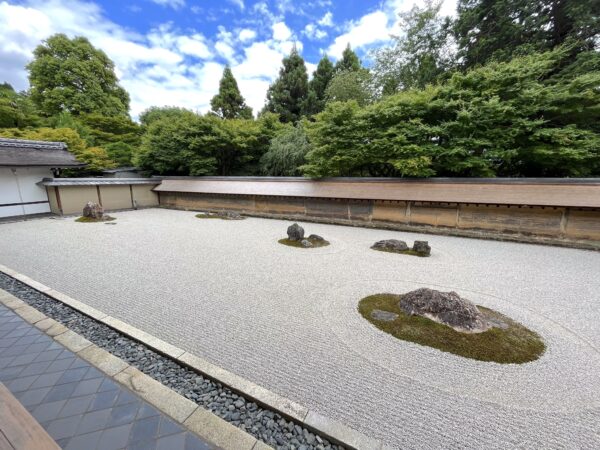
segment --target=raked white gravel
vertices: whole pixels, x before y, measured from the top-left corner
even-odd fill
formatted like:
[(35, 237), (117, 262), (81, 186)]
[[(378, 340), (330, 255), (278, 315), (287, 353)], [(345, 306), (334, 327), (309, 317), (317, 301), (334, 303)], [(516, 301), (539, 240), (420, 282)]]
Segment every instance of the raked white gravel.
[[(73, 217), (0, 224), (0, 263), (295, 401), (398, 448), (600, 448), (600, 252), (308, 223), (302, 223), (307, 233), (323, 235), (332, 245), (317, 249), (296, 249), (277, 244), (291, 222), (253, 218), (242, 221), (197, 220), (193, 212), (154, 209), (115, 213), (116, 225), (74, 223)], [(396, 339), (376, 329), (357, 314), (357, 303), (363, 296), (380, 292), (402, 293), (422, 286), (456, 291), (464, 297), (508, 315), (540, 333), (549, 347), (540, 360), (522, 365), (503, 365), (473, 361)], [(422, 258), (378, 252), (368, 249), (375, 241), (389, 238), (430, 241), (432, 257)]]

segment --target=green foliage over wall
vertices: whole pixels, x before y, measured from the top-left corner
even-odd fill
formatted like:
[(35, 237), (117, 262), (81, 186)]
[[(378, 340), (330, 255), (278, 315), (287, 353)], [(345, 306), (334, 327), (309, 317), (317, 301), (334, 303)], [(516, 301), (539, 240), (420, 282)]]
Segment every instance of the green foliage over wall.
[(238, 119), (222, 120), (212, 114), (198, 115), (192, 113), (182, 115), (176, 122), (168, 117), (151, 122), (146, 131), (139, 154), (134, 158), (134, 162), (144, 168), (159, 174), (172, 175), (222, 175), (257, 174), (259, 169), (258, 162), (267, 149), (271, 140), (283, 126), (275, 116), (267, 113), (258, 120)]
[(300, 168), (305, 162), (305, 157), (311, 147), (309, 140), (302, 123), (298, 123), (295, 127), (289, 126), (285, 128), (276, 136), (272, 140), (268, 150), (262, 157), (260, 162), (263, 174), (271, 176), (298, 176), (302, 174)]
[[(520, 57), (507, 62), (494, 63), (463, 73), (456, 72), (447, 83), (419, 90), (405, 91), (363, 108), (355, 102), (329, 104), (308, 129), (314, 149), (308, 153), (305, 173), (313, 177), (336, 176), (421, 176), (440, 175), (463, 176), (590, 176), (598, 173), (600, 166), (600, 137), (598, 133), (600, 118), (600, 72), (596, 67), (598, 54), (581, 55), (571, 64), (571, 47), (562, 47), (553, 51)], [(595, 70), (574, 75), (573, 66), (585, 66)]]

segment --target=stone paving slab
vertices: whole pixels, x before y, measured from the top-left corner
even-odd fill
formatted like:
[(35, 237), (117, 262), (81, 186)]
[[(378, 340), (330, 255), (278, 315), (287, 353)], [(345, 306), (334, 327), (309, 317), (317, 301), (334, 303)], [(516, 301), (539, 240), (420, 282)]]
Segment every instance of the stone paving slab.
[[(307, 232), (322, 235), (332, 243), (329, 247), (307, 250), (290, 248), (277, 244), (290, 222), (250, 218), (243, 221), (201, 221), (191, 212), (156, 209), (118, 213), (116, 225), (76, 224), (70, 217), (0, 225), (0, 262), (85, 304), (325, 416), (330, 417), (375, 438), (384, 440), (391, 448), (595, 448), (600, 447), (600, 321), (598, 305), (600, 253), (579, 250), (318, 224), (303, 224)], [(549, 348), (539, 361), (522, 365), (502, 365), (473, 361), (392, 338), (362, 319), (356, 310), (360, 297), (379, 292), (403, 292), (420, 287), (453, 290), (478, 304), (498, 310), (540, 333)], [(428, 240), (433, 249), (430, 259), (374, 252), (368, 248), (377, 240), (388, 239)]]
[[(0, 380), (13, 394), (62, 448), (69, 450), (115, 450), (119, 449), (168, 450), (208, 450), (217, 448), (185, 429), (135, 394), (117, 383), (84, 360), (4, 306), (0, 305)], [(90, 358), (98, 357), (85, 354)], [(75, 341), (71, 336), (69, 342)]]

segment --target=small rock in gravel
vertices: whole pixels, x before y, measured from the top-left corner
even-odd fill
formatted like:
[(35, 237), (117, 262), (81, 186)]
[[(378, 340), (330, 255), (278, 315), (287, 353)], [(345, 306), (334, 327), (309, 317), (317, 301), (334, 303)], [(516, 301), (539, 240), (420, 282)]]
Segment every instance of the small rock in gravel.
[(307, 248), (313, 247), (313, 244), (309, 241), (305, 239), (304, 238), (301, 242), (302, 247)]
[(325, 239), (319, 235), (314, 234), (310, 234), (308, 238), (309, 240), (318, 241), (324, 241)]
[(394, 321), (398, 316), (398, 314), (391, 312), (376, 309), (371, 312), (371, 317), (376, 320), (388, 322), (390, 321)]

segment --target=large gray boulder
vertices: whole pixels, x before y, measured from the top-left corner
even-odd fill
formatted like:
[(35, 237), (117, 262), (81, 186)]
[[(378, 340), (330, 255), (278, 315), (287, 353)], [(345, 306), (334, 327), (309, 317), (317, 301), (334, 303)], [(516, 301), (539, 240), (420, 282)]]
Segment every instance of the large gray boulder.
[(455, 292), (443, 292), (426, 288), (421, 288), (403, 295), (398, 305), (402, 311), (409, 315), (416, 315), (428, 318), (437, 322), (449, 326), (457, 331), (471, 333), (476, 333), (487, 331), (491, 326), (475, 304), (466, 299), (462, 298)]
[(287, 232), (288, 238), (293, 241), (302, 241), (304, 238), (304, 229), (296, 223), (294, 223), (294, 224), (288, 227)]
[(90, 201), (88, 201), (83, 209), (83, 217), (97, 220), (101, 220), (104, 218), (104, 214), (103, 207), (97, 203)]
[(386, 240), (382, 240), (377, 242), (371, 247), (372, 249), (388, 251), (395, 252), (403, 252), (409, 250), (409, 248), (406, 242), (394, 239), (390, 239)]

